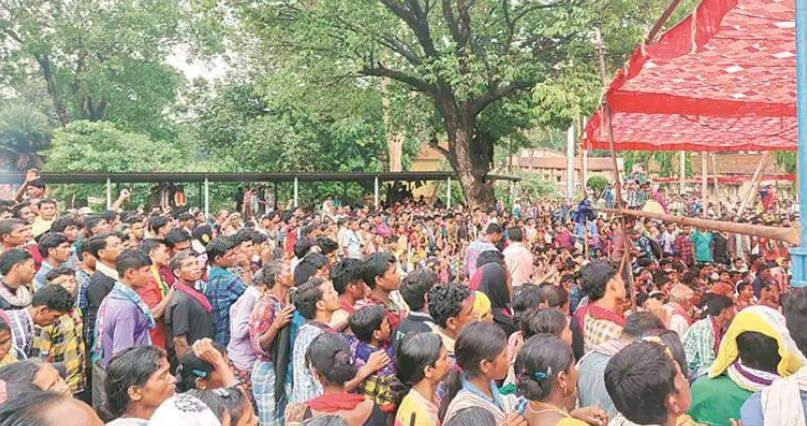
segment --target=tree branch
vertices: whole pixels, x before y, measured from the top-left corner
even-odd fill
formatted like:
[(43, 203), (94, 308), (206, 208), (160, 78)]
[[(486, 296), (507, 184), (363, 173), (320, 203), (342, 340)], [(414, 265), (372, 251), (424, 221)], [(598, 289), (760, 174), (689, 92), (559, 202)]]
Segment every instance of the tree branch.
[[(431, 37), (429, 28), (428, 17), (420, 6), (418, 5), (415, 11), (408, 10), (394, 0), (379, 0), (385, 6), (393, 13), (405, 22), (414, 33), (422, 47), (425, 54), (431, 57), (438, 57), (439, 55), (435, 47)], [(409, 0), (413, 2), (418, 0)]]
[(426, 94), (433, 97), (436, 95), (436, 88), (427, 82), (416, 77), (403, 72), (386, 68), (382, 64), (378, 64), (374, 67), (365, 67), (359, 73), (366, 76), (385, 77), (409, 85), (416, 91)]
[(531, 88), (536, 84), (536, 81), (516, 81), (502, 87), (496, 87), (488, 91), (488, 93), (481, 97), (473, 100), (470, 103), (470, 111), (471, 117), (474, 117), (484, 110), (489, 105), (494, 102), (518, 91)]

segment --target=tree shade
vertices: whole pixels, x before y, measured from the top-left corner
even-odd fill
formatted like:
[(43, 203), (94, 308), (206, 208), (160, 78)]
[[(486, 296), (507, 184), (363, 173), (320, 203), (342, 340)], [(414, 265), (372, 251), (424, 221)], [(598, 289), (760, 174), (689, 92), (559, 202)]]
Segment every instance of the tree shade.
[[(617, 72), (604, 96), (612, 112), (612, 123), (616, 150), (671, 151), (746, 151), (797, 150), (796, 97), (795, 0), (703, 0), (692, 13), (664, 34), (654, 44), (638, 46), (626, 66)], [(593, 115), (586, 130), (586, 146), (590, 149), (609, 149), (608, 131), (601, 107)]]

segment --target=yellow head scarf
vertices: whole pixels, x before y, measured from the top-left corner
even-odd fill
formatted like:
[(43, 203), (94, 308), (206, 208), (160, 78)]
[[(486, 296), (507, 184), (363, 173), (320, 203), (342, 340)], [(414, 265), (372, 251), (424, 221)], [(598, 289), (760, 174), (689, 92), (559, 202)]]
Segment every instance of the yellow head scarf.
[(739, 354), (736, 339), (742, 332), (751, 331), (760, 333), (776, 340), (778, 344), (781, 360), (778, 366), (777, 371), (780, 376), (785, 377), (794, 373), (802, 366), (802, 358), (799, 351), (785, 326), (785, 319), (778, 311), (766, 306), (753, 306), (744, 309), (736, 315), (723, 338), (716, 358), (709, 372), (709, 377), (714, 378), (724, 373), (737, 359)]
[(492, 315), (492, 305), (490, 300), (487, 295), (479, 291), (474, 291), (474, 297), (473, 310), (477, 317), (477, 318), (482, 319)]

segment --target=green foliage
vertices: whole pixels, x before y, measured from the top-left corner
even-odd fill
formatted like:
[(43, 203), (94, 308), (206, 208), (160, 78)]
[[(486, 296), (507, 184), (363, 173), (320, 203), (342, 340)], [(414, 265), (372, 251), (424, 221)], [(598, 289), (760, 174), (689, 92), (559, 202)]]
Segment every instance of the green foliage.
[(39, 152), (47, 148), (50, 143), (52, 129), (46, 116), (30, 105), (13, 102), (0, 107), (0, 149), (1, 157), (6, 161), (0, 161), (0, 168), (5, 168), (22, 171), (32, 167), (41, 167), (42, 159)]
[(560, 198), (562, 195), (553, 183), (544, 181), (539, 175), (533, 174), (525, 174), (522, 176), (523, 180), (518, 185), (523, 198), (534, 201), (536, 201), (547, 198)]
[(587, 188), (591, 189), (597, 193), (599, 193), (605, 189), (610, 183), (605, 177), (601, 176), (593, 176), (588, 179), (586, 184)]
[(775, 161), (777, 165), (785, 169), (786, 173), (796, 173), (797, 169), (797, 164), (796, 153), (791, 151), (778, 151), (774, 153), (775, 155)]

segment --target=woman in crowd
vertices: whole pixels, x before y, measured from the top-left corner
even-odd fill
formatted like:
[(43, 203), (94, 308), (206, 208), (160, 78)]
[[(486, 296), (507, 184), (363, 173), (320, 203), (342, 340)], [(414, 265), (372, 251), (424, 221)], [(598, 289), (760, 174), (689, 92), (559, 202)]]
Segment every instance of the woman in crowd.
[(455, 347), (456, 361), (458, 368), (451, 372), (446, 380), (446, 394), (441, 406), (440, 413), (443, 422), (448, 422), (461, 409), (476, 406), (485, 408), (495, 417), (497, 425), (507, 421), (508, 425), (519, 424), (519, 416), (514, 415), (514, 397), (500, 395), (495, 381), (505, 379), (509, 365), (507, 354), (507, 337), (499, 325), (482, 322), (474, 322), (464, 327), (457, 338)]
[(399, 346), (397, 357), (398, 366), (397, 377), (404, 386), (400, 393), (403, 397), (402, 401), (395, 401), (398, 408), (395, 422), (395, 426), (439, 426), (439, 402), (435, 396), (436, 389), (450, 370), (451, 364), (446, 350), (438, 336), (433, 333), (425, 332), (405, 336)]
[(323, 386), (323, 394), (300, 405), (289, 405), (286, 410), (285, 418), (287, 426), (294, 426), (309, 418), (321, 415), (338, 415), (344, 418), (349, 426), (386, 426), (386, 417), (378, 406), (371, 400), (366, 399), (361, 395), (347, 392), (345, 385), (348, 381), (354, 379), (358, 371), (351, 357), (351, 349), (342, 335), (333, 333), (322, 333), (312, 341), (306, 353), (306, 363)]
[(506, 336), (512, 335), (516, 330), (511, 307), (511, 286), (509, 273), (500, 263), (489, 263), (482, 266), (479, 271), (482, 275), (479, 291), (487, 295), (490, 300), (494, 322), (505, 332)]
[[(577, 402), (577, 392), (576, 388), (577, 376), (574, 357), (570, 345), (552, 334), (539, 334), (528, 339), (517, 356), (515, 367), (519, 394), (529, 400), (524, 415), (530, 426), (567, 426), (606, 425), (608, 419), (604, 411), (596, 407), (579, 410), (573, 413)], [(574, 417), (585, 417), (586, 421), (579, 420)]]
[(144, 346), (129, 349), (115, 356), (109, 364), (105, 385), (107, 401), (102, 410), (107, 418), (107, 426), (143, 426), (147, 425), (152, 416), (161, 404), (174, 395), (175, 387), (174, 378), (170, 373), (170, 367), (165, 351), (155, 346)]

